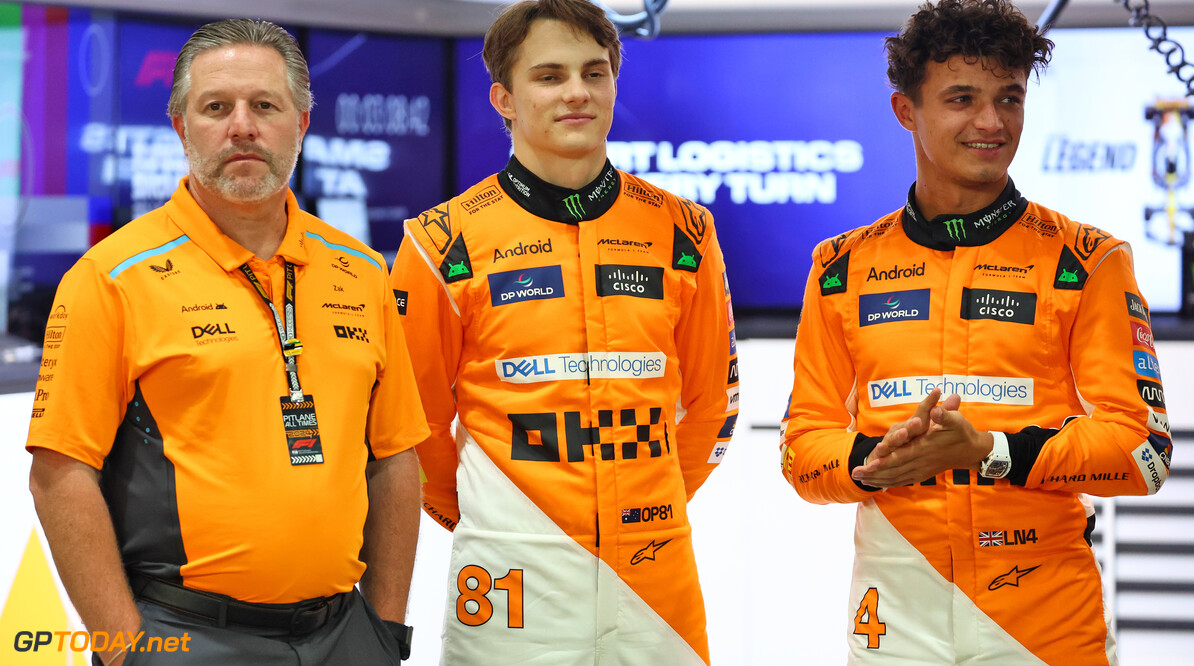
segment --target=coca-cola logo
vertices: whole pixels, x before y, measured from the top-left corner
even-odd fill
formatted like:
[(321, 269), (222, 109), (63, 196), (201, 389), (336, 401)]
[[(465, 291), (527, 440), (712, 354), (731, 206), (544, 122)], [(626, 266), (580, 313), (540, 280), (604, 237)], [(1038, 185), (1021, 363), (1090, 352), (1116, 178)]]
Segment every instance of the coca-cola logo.
[(1134, 343), (1147, 348), (1155, 352), (1154, 337), (1152, 332), (1148, 325), (1139, 323), (1133, 321), (1131, 324)]

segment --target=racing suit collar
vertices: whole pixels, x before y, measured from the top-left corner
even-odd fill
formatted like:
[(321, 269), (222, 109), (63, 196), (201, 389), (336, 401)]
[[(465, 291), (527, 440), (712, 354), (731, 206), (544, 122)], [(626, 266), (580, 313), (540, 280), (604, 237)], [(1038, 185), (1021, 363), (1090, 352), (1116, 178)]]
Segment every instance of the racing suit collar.
[(504, 191), (523, 208), (536, 216), (561, 223), (576, 224), (582, 221), (596, 219), (608, 211), (616, 200), (621, 188), (619, 173), (608, 159), (598, 176), (591, 182), (576, 190), (561, 187), (548, 183), (532, 173), (512, 155), (507, 165), (498, 175), (498, 181)]
[(965, 214), (942, 214), (930, 220), (925, 219), (915, 200), (915, 183), (911, 186), (902, 217), (902, 225), (905, 232), (912, 241), (931, 249), (948, 251), (960, 246), (975, 246), (984, 245), (996, 239), (1016, 222), (1027, 208), (1028, 202), (1015, 187), (1010, 177), (1006, 185), (994, 202), (975, 211)]

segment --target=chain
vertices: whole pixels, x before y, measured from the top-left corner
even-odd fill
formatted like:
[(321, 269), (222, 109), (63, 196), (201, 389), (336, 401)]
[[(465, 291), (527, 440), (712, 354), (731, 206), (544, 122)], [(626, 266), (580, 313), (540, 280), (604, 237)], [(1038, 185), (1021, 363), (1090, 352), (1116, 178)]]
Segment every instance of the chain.
[(1167, 36), (1167, 25), (1164, 20), (1150, 13), (1149, 0), (1141, 0), (1135, 7), (1130, 0), (1121, 0), (1123, 6), (1131, 15), (1129, 25), (1143, 27), (1146, 36), (1151, 43), (1149, 48), (1163, 55), (1170, 71), (1187, 87), (1186, 97), (1194, 96), (1194, 65), (1187, 61), (1183, 46)]

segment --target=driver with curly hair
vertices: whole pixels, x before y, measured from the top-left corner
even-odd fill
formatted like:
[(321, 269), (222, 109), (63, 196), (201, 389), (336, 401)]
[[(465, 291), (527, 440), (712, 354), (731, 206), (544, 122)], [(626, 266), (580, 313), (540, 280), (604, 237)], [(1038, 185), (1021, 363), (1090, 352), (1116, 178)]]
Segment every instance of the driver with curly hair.
[(1021, 135), (1028, 77), (1048, 64), (1052, 46), (1011, 4), (1002, 0), (943, 0), (922, 6), (899, 35), (887, 39), (892, 108), (899, 123), (912, 134), (918, 176), (902, 208), (873, 223), (821, 243), (815, 251), (796, 343), (795, 380), (784, 427), (783, 474), (803, 498), (814, 503), (857, 503), (855, 562), (848, 609), (850, 664), (1111, 664), (1118, 663), (1091, 538), (1095, 514), (1086, 496), (1153, 495), (1166, 480), (1172, 446), (1148, 310), (1134, 278), (1130, 247), (1094, 226), (1079, 223), (1024, 198), (1007, 174)]

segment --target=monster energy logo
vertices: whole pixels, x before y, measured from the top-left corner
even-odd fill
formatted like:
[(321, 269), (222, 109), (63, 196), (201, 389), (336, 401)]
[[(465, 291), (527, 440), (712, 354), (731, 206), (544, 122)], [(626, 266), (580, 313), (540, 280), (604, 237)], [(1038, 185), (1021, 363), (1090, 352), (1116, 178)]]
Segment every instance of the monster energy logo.
[(1070, 272), (1063, 268), (1061, 270), (1061, 275), (1058, 279), (1059, 283), (1060, 282), (1078, 283), (1077, 271)]
[(835, 287), (840, 287), (842, 283), (838, 274), (834, 274), (826, 277), (822, 285), (822, 289), (827, 289)]
[(677, 266), (683, 266), (692, 268), (696, 268), (696, 264), (694, 256), (681, 252), (681, 256), (676, 262)]
[(563, 200), (569, 214), (578, 220), (582, 219), (585, 214), (581, 201), (579, 193), (574, 193)]
[(944, 222), (948, 235), (955, 241), (961, 240), (961, 239), (966, 237), (966, 231), (963, 219), (959, 218), (954, 218)]

